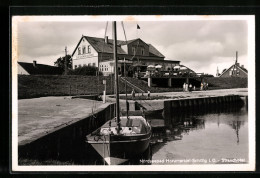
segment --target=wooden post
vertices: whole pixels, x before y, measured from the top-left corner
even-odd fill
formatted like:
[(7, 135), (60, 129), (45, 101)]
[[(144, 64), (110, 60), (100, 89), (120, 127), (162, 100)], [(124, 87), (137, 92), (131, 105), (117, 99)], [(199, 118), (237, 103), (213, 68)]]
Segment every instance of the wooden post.
[(148, 87), (151, 87), (152, 83), (152, 79), (149, 75), (148, 80)]
[(172, 87), (172, 79), (170, 77), (168, 80), (168, 87)]

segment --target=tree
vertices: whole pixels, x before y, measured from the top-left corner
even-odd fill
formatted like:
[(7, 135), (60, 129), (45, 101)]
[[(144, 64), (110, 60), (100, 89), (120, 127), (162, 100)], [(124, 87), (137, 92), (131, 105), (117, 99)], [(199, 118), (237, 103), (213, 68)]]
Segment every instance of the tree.
[[(60, 67), (65, 70), (65, 56), (63, 57), (61, 57), (57, 59), (54, 63), (55, 66)], [(67, 65), (68, 69), (72, 69), (72, 60), (71, 55), (67, 55)]]

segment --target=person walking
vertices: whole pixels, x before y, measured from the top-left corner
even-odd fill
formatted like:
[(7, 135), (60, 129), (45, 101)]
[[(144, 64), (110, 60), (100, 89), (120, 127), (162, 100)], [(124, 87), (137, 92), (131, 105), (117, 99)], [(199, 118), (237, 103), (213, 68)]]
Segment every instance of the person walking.
[(147, 90), (147, 98), (150, 99), (150, 92), (151, 91)]
[(185, 92), (186, 84), (185, 82), (183, 85), (183, 92)]
[(189, 92), (192, 92), (192, 84), (190, 82), (189, 87)]
[(185, 87), (185, 91), (188, 92), (188, 83), (186, 83)]
[(196, 91), (196, 88), (194, 84), (193, 91)]
[(132, 97), (133, 101), (135, 97), (135, 90), (133, 88), (131, 93)]
[(203, 83), (201, 81), (201, 85), (200, 89), (202, 92), (203, 88)]

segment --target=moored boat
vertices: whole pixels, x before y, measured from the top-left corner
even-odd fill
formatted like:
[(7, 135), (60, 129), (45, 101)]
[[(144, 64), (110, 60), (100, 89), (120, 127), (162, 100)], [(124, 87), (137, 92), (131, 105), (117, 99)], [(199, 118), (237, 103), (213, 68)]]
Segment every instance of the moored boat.
[[(102, 126), (87, 136), (86, 141), (103, 157), (107, 164), (111, 165), (111, 164), (115, 165), (120, 164), (130, 159), (134, 158), (144, 152), (148, 149), (150, 143), (151, 133), (151, 126), (143, 116), (128, 116), (128, 109), (126, 116), (120, 116), (119, 98), (118, 79), (117, 53), (116, 23), (116, 22), (113, 22), (113, 41), (114, 39), (113, 49), (115, 65), (114, 67), (115, 71), (115, 84), (116, 106), (115, 118), (109, 120)], [(127, 105), (127, 99), (126, 102)]]
[(144, 152), (149, 146), (151, 135), (151, 127), (149, 123), (141, 116), (131, 116), (127, 117), (120, 117), (121, 125), (119, 134), (117, 134), (117, 124), (115, 118), (107, 122), (101, 127), (92, 133), (87, 136), (87, 142), (91, 144), (96, 151), (103, 157), (107, 164), (112, 165), (120, 164), (130, 159), (134, 158)]

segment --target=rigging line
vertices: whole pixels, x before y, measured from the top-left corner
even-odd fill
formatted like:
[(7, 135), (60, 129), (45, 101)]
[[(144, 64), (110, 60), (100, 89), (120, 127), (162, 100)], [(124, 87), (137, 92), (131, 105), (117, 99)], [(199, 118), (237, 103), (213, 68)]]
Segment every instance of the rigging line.
[[(129, 105), (128, 107), (127, 93), (127, 88), (126, 77), (125, 73), (126, 75), (126, 66), (125, 68), (126, 64), (125, 65), (126, 61), (124, 57), (124, 75), (125, 79), (124, 77), (125, 80), (124, 84), (125, 82), (125, 88), (126, 102), (126, 115), (128, 119), (128, 109)], [(124, 35), (126, 42), (126, 46), (127, 44), (127, 39), (126, 35), (123, 21), (121, 21), (122, 28), (123, 28)]]

